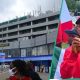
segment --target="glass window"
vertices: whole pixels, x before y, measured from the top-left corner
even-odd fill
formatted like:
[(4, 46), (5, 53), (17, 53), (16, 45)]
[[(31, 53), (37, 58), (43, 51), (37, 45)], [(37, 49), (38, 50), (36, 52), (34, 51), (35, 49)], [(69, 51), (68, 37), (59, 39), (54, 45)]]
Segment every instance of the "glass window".
[(26, 49), (21, 49), (21, 57), (26, 57)]
[(37, 54), (37, 47), (36, 47), (32, 49), (32, 55), (36, 56)]
[(54, 44), (48, 44), (49, 52), (49, 54), (53, 54), (53, 52)]
[(32, 48), (27, 48), (26, 50), (26, 54), (27, 56), (31, 56), (32, 54)]
[(42, 45), (44, 46), (39, 46), (38, 49), (38, 55), (48, 55), (48, 50), (46, 45)]
[(11, 55), (13, 57), (20, 57), (20, 49), (10, 49), (9, 51), (9, 55)]
[(3, 49), (4, 54), (5, 52), (5, 57), (8, 57), (8, 52), (10, 52), (6, 49)]

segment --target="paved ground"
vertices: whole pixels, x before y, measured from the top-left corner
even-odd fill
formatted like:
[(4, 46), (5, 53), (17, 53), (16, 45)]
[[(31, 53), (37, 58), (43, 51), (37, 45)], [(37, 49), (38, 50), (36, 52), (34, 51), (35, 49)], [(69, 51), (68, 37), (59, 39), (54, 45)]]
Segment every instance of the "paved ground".
[[(4, 73), (0, 72), (0, 80), (6, 80), (6, 77), (7, 79), (9, 75), (8, 72), (2, 72)], [(48, 75), (50, 74), (46, 73), (39, 73), (40, 76), (42, 80), (48, 80)]]
[(39, 74), (42, 79), (43, 80), (48, 80), (49, 74), (50, 73), (39, 73)]
[[(9, 74), (8, 69), (10, 68), (2, 68), (2, 65), (0, 68), (0, 80), (7, 80), (5, 79), (9, 77)], [(45, 72), (42, 73), (38, 72), (38, 73), (40, 76), (42, 80), (48, 80), (49, 74), (50, 73), (43, 73)]]

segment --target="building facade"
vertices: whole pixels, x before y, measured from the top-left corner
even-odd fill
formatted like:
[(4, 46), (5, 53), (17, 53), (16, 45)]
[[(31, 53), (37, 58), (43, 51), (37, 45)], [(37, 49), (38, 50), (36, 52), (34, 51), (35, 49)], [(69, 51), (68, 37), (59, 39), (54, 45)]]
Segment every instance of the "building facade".
[[(6, 22), (0, 23), (0, 52), (4, 52), (6, 55), (6, 59), (9, 58), (17, 58), (26, 57), (26, 61), (28, 57), (29, 60), (32, 60), (32, 57), (35, 57), (33, 61), (48, 60), (48, 57), (51, 57), (48, 55), (52, 55), (53, 51), (54, 41), (56, 38), (56, 34), (57, 36), (56, 31), (58, 26), (59, 20), (59, 12), (55, 12), (53, 13), (54, 12), (50, 13), (43, 14), (37, 17), (29, 16), (24, 16), (20, 18), (14, 19)], [(49, 58), (50, 61), (52, 59), (50, 58)], [(35, 58), (40, 57), (37, 59)], [(44, 58), (46, 59), (43, 59)]]

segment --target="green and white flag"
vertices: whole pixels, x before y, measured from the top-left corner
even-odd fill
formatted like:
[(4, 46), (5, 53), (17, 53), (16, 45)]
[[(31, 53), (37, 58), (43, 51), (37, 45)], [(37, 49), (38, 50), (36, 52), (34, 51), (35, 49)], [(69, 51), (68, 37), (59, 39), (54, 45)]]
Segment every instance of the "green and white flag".
[[(64, 43), (68, 41), (68, 36), (65, 32), (65, 30), (67, 30), (72, 29), (73, 25), (72, 24), (72, 17), (71, 17), (69, 12), (68, 9), (66, 2), (66, 0), (62, 0), (61, 10), (60, 17), (60, 22), (58, 27), (57, 40), (56, 38), (57, 43), (61, 42), (61, 43), (65, 42)], [(61, 75), (60, 74), (60, 65), (63, 59), (64, 53), (65, 53), (65, 49), (57, 47), (56, 45), (56, 41), (55, 43), (53, 53), (51, 67), (49, 79), (55, 79), (53, 78), (58, 79), (60, 79)]]
[(55, 46), (54, 49), (54, 54), (53, 54), (51, 67), (50, 79), (54, 79), (52, 78), (56, 79), (60, 79), (61, 78), (60, 71), (60, 65), (63, 60), (63, 56), (64, 56), (65, 49), (60, 48)]
[(59, 56), (60, 54), (59, 59), (57, 65), (56, 71), (55, 72), (54, 79), (60, 79), (61, 78), (60, 71), (60, 66), (63, 60), (64, 52), (65, 54), (65, 49), (58, 50), (60, 51), (59, 54), (60, 52)]

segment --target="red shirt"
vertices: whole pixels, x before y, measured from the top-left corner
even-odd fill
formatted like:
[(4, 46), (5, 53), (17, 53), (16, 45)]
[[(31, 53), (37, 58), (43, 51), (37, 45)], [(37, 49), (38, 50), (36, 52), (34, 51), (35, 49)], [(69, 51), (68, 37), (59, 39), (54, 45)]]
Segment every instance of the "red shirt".
[(71, 77), (76, 78), (80, 78), (80, 53), (76, 54), (72, 52), (72, 46), (70, 46), (70, 47), (66, 49), (64, 56), (63, 62), (61, 63), (60, 70), (61, 76), (63, 79), (68, 78), (73, 78)]
[(31, 80), (31, 78), (29, 77), (23, 77), (22, 79), (18, 79), (14, 76), (10, 76), (9, 80)]

